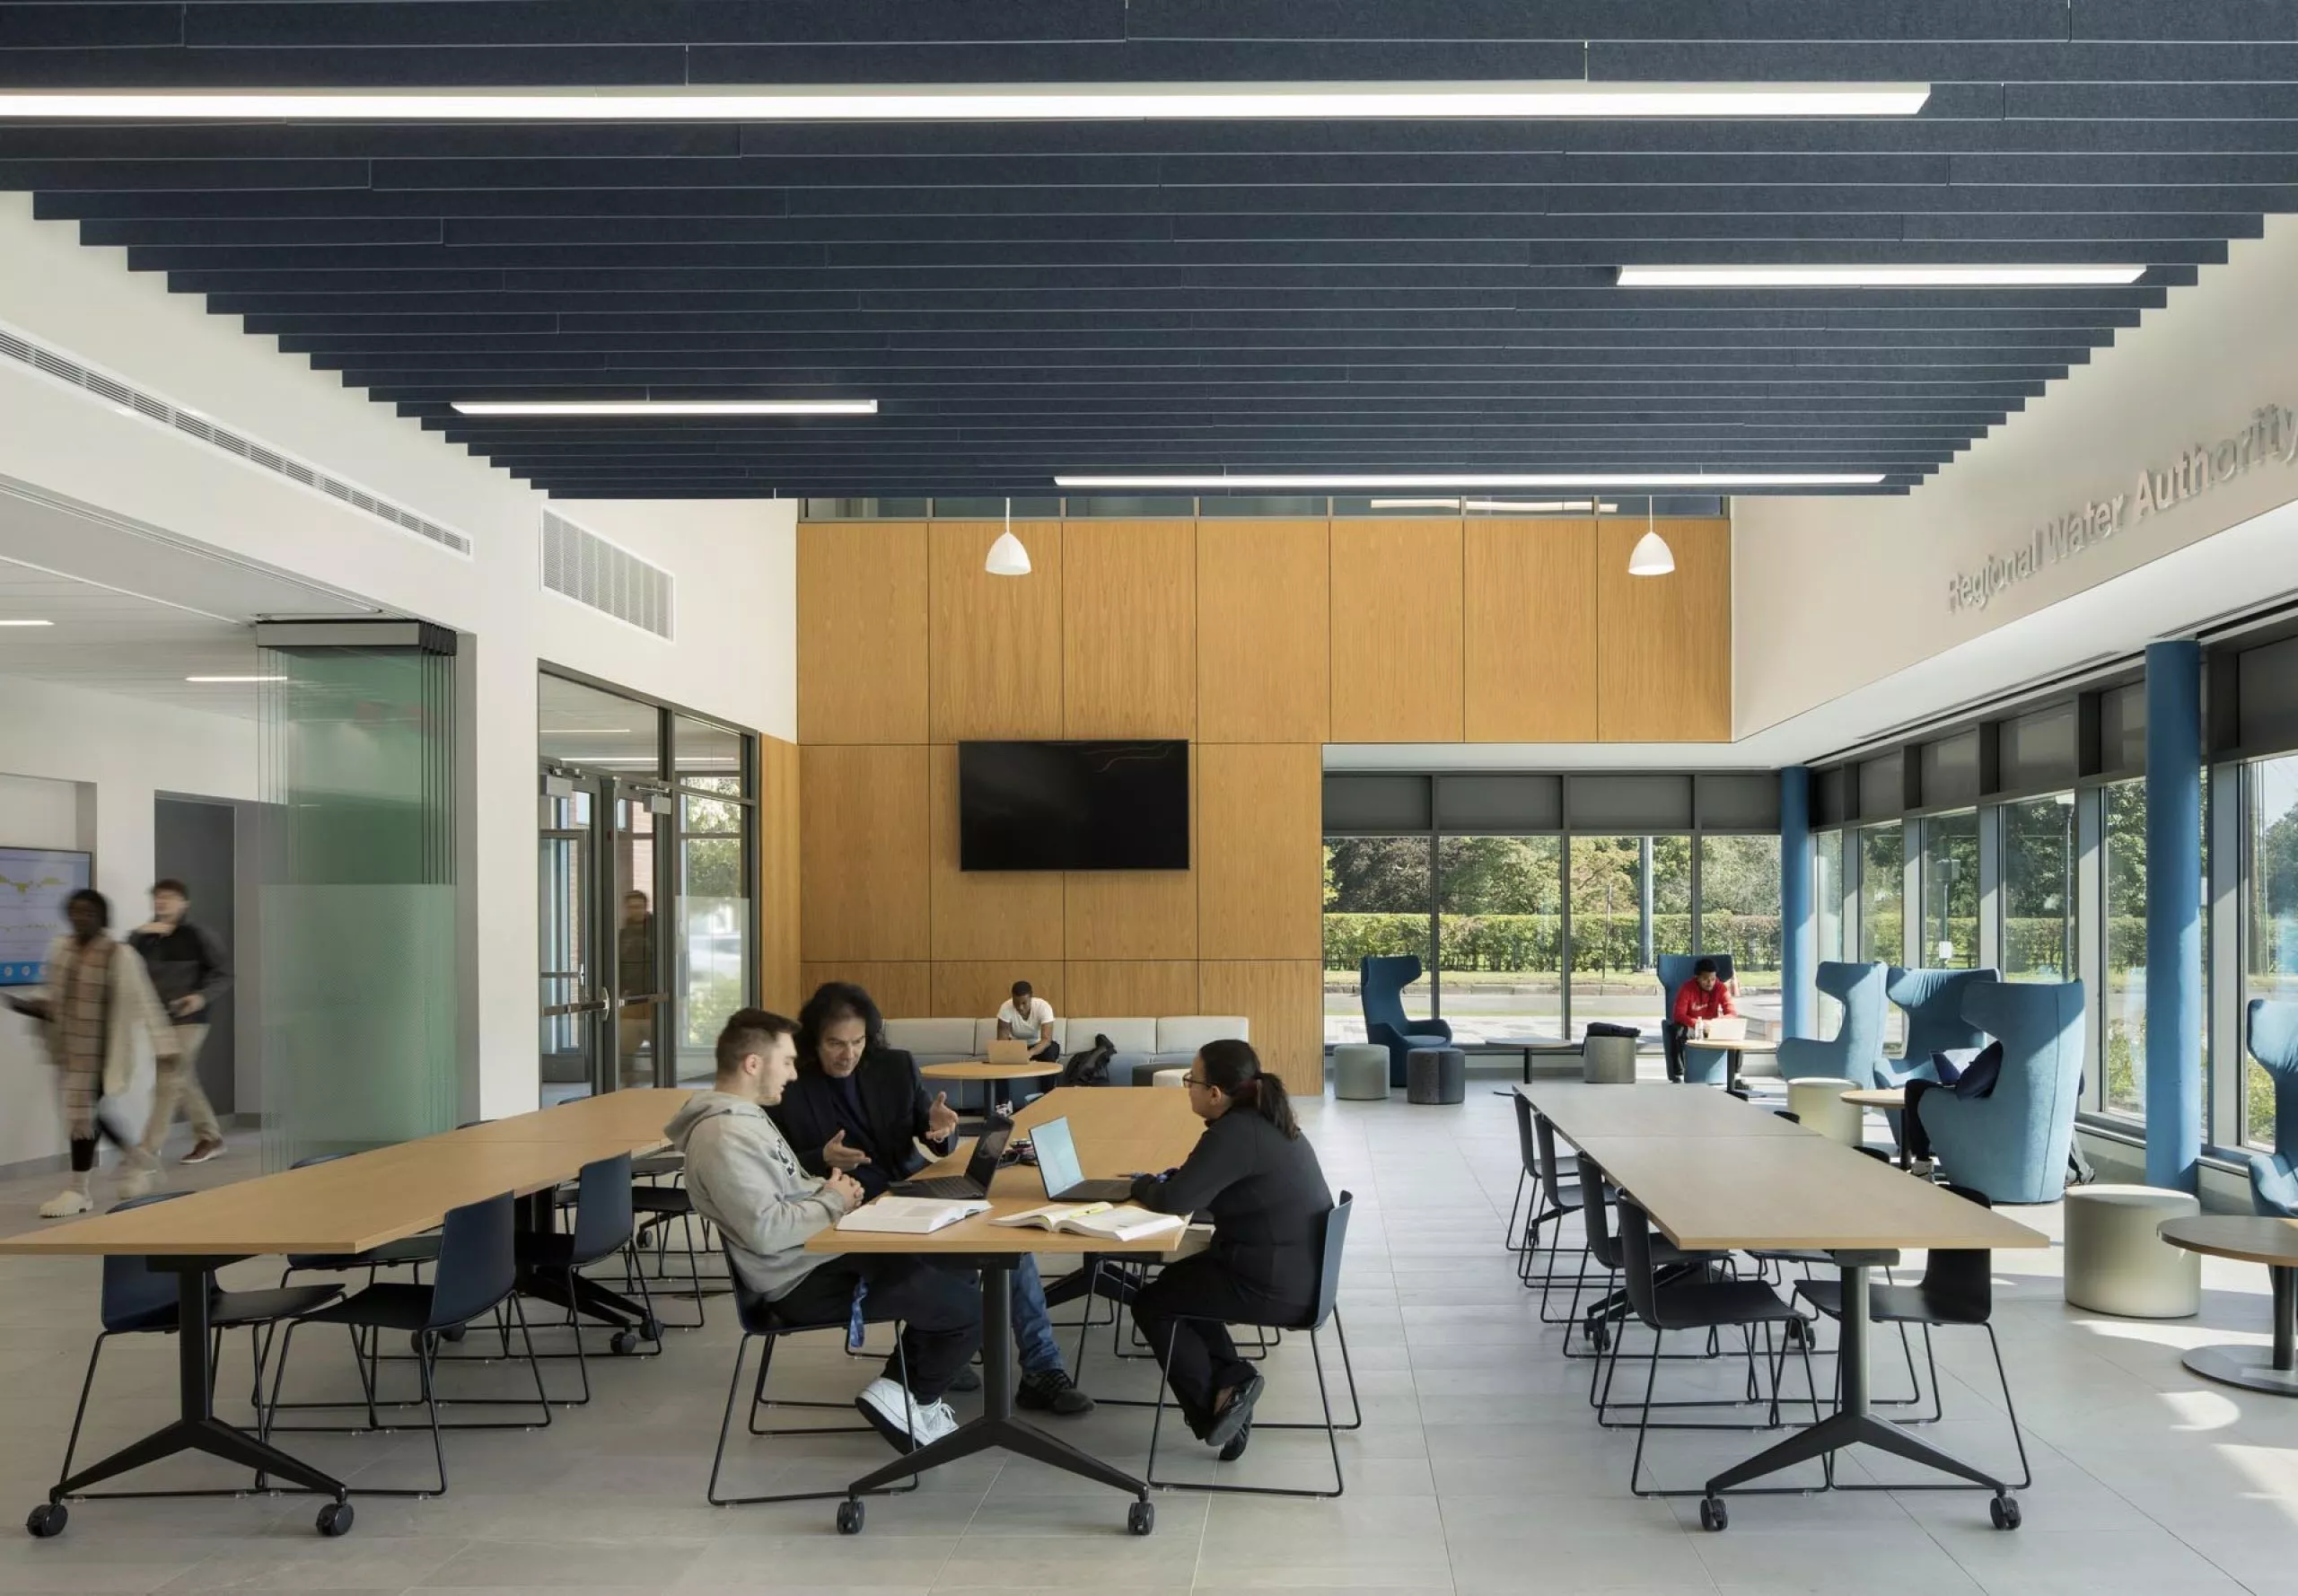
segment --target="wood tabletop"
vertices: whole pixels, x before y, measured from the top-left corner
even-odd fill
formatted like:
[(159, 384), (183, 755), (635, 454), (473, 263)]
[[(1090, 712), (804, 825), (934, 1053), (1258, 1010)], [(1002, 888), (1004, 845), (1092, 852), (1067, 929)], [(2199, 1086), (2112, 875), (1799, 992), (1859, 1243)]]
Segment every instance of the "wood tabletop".
[(1725, 1039), (1687, 1036), (1682, 1042), (1687, 1049), (1702, 1048), (1742, 1053), (1776, 1053), (1778, 1047), (1778, 1039), (1749, 1037), (1734, 1039)]
[[(1203, 1131), (1203, 1123), (1189, 1109), (1185, 1093), (1144, 1087), (1066, 1087), (1048, 1092), (1014, 1115), (1015, 1129), (1020, 1134), (1057, 1117), (1067, 1118), (1085, 1178), (1099, 1179), (1172, 1168), (1184, 1161)], [(1032, 1227), (1002, 1228), (988, 1223), (990, 1218), (1041, 1206), (1049, 1200), (1037, 1168), (1016, 1164), (1002, 1168), (991, 1184), (992, 1210), (925, 1236), (822, 1230), (806, 1243), (808, 1252), (967, 1255), (1137, 1252), (1180, 1257), (1203, 1246), (1203, 1232), (1193, 1232), (1180, 1245), (1172, 1233), (1127, 1243), (1049, 1233)], [(969, 1141), (920, 1173), (935, 1176), (962, 1173), (972, 1146)]]
[(1584, 1155), (1646, 1208), (1662, 1232), (1683, 1249), (1707, 1250), (1791, 1248), (1853, 1250), (2043, 1248), (2049, 1241), (2035, 1230), (1825, 1137), (1794, 1127), (1791, 1136), (1610, 1135), (1573, 1138)]
[(2163, 1222), (2157, 1229), (2162, 1240), (2187, 1250), (2253, 1262), (2274, 1267), (2298, 1267), (2298, 1222), (2272, 1216), (2206, 1215), (2176, 1218)]
[(1791, 1136), (1810, 1134), (1773, 1112), (1709, 1086), (1674, 1083), (1599, 1084), (1570, 1080), (1550, 1080), (1513, 1088), (1550, 1120), (1559, 1134), (1577, 1146), (1584, 1136), (1618, 1135), (1749, 1136)]
[(522, 1195), (549, 1189), (599, 1158), (652, 1150), (665, 1144), (662, 1127), (689, 1092), (650, 1089), (617, 1092), (194, 1193), (171, 1201), (114, 1215), (99, 1215), (0, 1240), (0, 1254), (135, 1254), (233, 1257), (360, 1251), (432, 1228), (452, 1209), (508, 1193)]
[(1906, 1091), (1904, 1087), (1892, 1088), (1862, 1089), (1846, 1090), (1840, 1094), (1842, 1101), (1855, 1106), (1889, 1109), (1904, 1109), (1906, 1103)]
[(1060, 1074), (1064, 1066), (1059, 1060), (1034, 1061), (1019, 1065), (989, 1063), (984, 1060), (967, 1060), (935, 1064), (921, 1066), (920, 1074), (927, 1079), (969, 1082), (990, 1082), (1045, 1077)]

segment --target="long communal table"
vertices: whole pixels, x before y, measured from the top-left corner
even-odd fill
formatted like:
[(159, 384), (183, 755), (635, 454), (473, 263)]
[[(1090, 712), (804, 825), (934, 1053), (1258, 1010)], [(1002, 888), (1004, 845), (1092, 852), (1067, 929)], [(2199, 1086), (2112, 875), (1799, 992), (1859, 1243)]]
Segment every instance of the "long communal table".
[(2047, 1248), (2042, 1233), (1725, 1093), (1670, 1084), (1606, 1085), (1538, 1082), (1516, 1089), (1555, 1129), (1649, 1213), (1655, 1226), (1687, 1252), (1806, 1249), (1829, 1252), (1842, 1275), (1837, 1411), (1707, 1480), (1701, 1506), (1702, 1525), (1718, 1530), (1729, 1522), (1722, 1495), (1733, 1487), (1858, 1443), (1869, 1445), (1994, 1491), (1997, 1523), (2019, 1521), (2008, 1485), (1870, 1410), (1868, 1271), (1897, 1262), (1900, 1250)]
[[(678, 1089), (641, 1089), (608, 1094), (186, 1195), (179, 1198), (0, 1239), (0, 1256), (142, 1255), (178, 1275), (179, 1414), (172, 1422), (57, 1483), (48, 1494), (50, 1509), (93, 1485), (180, 1452), (199, 1451), (332, 1498), (319, 1519), (323, 1533), (339, 1533), (350, 1523), (343, 1482), (214, 1414), (208, 1306), (218, 1269), (248, 1258), (270, 1255), (356, 1253), (430, 1230), (455, 1208), (512, 1193), (522, 1199), (522, 1223), (545, 1230), (556, 1223), (552, 1194), (586, 1163), (619, 1154), (648, 1153), (664, 1144), (663, 1127), (689, 1093)], [(611, 1293), (591, 1293), (585, 1282), (576, 1302), (581, 1310), (621, 1324), (640, 1311)], [(564, 1281), (522, 1277), (521, 1288), (566, 1304)]]
[[(935, 1257), (979, 1268), (982, 1307), (983, 1414), (943, 1438), (856, 1478), (838, 1508), (838, 1528), (851, 1534), (864, 1526), (863, 1497), (934, 1468), (994, 1448), (1012, 1451), (1133, 1495), (1127, 1525), (1136, 1535), (1151, 1533), (1155, 1517), (1145, 1482), (1021, 1418), (1015, 1412), (1009, 1282), (1017, 1259), (1029, 1253), (1072, 1258), (1119, 1254), (1175, 1258), (1202, 1249), (1206, 1233), (1199, 1227), (1126, 1243), (990, 1224), (989, 1219), (1045, 1204), (1048, 1200), (1038, 1170), (1017, 1164), (1000, 1170), (990, 1186), (991, 1210), (925, 1236), (825, 1230), (808, 1241), (807, 1251), (825, 1253), (899, 1253)], [(1148, 1088), (1062, 1088), (1049, 1092), (1013, 1117), (1017, 1134), (1056, 1118), (1067, 1118), (1084, 1176), (1094, 1179), (1166, 1170), (1183, 1162), (1204, 1129), (1182, 1092)], [(968, 1143), (922, 1174), (961, 1174), (970, 1150)]]

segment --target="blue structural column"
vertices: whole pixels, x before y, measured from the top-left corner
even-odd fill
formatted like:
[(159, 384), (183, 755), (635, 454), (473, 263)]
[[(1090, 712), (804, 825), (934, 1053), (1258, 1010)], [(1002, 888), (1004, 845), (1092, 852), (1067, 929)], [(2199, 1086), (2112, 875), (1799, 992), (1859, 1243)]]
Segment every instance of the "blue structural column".
[(1815, 1034), (1815, 972), (1817, 946), (1810, 816), (1810, 771), (1796, 766), (1780, 771), (1781, 960), (1783, 1030), (1790, 1038), (1812, 1038)]
[(2196, 1190), (2201, 1139), (2202, 934), (2201, 906), (2201, 742), (2198, 644), (2186, 641), (2151, 644), (2145, 651), (2146, 744), (2145, 750), (2146, 850), (2145, 1107), (2147, 1182), (2154, 1187)]

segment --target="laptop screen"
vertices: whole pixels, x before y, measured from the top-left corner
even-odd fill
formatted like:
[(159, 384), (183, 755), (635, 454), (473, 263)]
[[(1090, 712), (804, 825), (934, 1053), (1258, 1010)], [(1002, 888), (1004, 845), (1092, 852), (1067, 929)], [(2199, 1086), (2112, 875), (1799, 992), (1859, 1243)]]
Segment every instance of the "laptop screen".
[(1056, 1197), (1081, 1184), (1084, 1177), (1066, 1118), (1054, 1118), (1036, 1127), (1031, 1136), (1048, 1197)]
[(973, 1148), (966, 1173), (982, 1190), (987, 1191), (1013, 1129), (1011, 1121), (1006, 1119), (992, 1119), (986, 1124)]

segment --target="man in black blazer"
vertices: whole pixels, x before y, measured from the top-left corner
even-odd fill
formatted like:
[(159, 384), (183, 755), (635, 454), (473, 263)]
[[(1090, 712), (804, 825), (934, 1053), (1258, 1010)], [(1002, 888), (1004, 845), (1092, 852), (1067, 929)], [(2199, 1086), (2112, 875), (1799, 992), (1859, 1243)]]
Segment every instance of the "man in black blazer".
[[(877, 1010), (864, 990), (846, 983), (829, 983), (817, 990), (800, 1013), (798, 1075), (768, 1112), (805, 1169), (820, 1176), (840, 1171), (860, 1183), (871, 1198), (929, 1162), (919, 1144), (943, 1156), (953, 1145), (960, 1118), (943, 1093), (928, 1094), (923, 1075), (910, 1053), (886, 1046)], [(1070, 1381), (1055, 1336), (1034, 1258), (1022, 1254), (1012, 1273), (1013, 1335), (1023, 1373), (1014, 1399), (1023, 1407), (1065, 1415), (1090, 1412), (1094, 1403)]]

